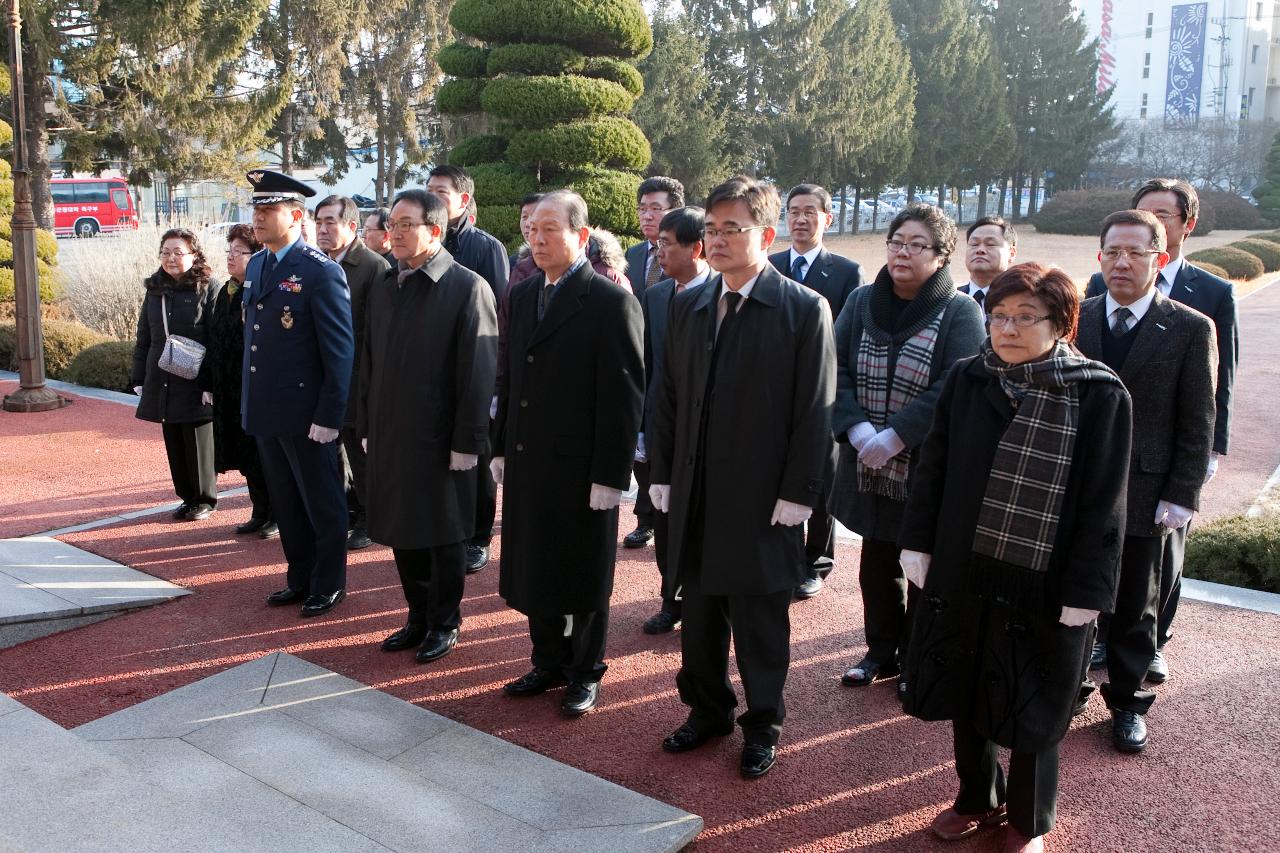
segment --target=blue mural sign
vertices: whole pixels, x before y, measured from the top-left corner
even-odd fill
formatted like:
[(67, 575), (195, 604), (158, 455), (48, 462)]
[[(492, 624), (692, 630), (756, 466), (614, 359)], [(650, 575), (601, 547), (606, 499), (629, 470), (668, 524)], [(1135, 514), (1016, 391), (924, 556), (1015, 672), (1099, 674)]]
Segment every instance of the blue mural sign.
[(1194, 128), (1199, 120), (1207, 22), (1208, 2), (1173, 5), (1170, 34), (1167, 85), (1165, 99), (1165, 126), (1169, 128)]

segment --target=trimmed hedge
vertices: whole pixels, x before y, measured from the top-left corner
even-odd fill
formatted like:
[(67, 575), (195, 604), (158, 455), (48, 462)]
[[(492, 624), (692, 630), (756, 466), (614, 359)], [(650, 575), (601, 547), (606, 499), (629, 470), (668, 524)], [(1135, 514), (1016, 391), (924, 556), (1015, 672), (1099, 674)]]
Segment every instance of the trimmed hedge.
[(480, 78), (486, 76), (490, 53), (488, 49), (453, 41), (441, 48), (437, 56), (437, 63), (445, 74), (458, 78)]
[[(625, 114), (631, 109), (634, 99), (621, 85), (610, 81), (571, 75), (556, 76), (520, 76), (496, 78), (486, 85), (480, 97), (480, 104), (485, 112), (528, 128), (545, 127), (575, 119), (608, 114)], [(450, 81), (446, 86), (462, 81)], [(445, 106), (441, 98), (441, 110)]]
[(1280, 270), (1280, 245), (1263, 240), (1245, 239), (1229, 244), (1231, 248), (1238, 248), (1255, 256), (1262, 262), (1264, 272), (1274, 272)]
[(640, 234), (638, 214), (635, 205), (636, 193), (642, 180), (638, 174), (608, 170), (579, 170), (567, 173), (560, 178), (561, 184), (578, 192), (588, 204), (591, 221), (612, 231), (616, 234)]
[(1037, 231), (1043, 233), (1097, 236), (1102, 222), (1109, 213), (1130, 208), (1132, 193), (1126, 190), (1059, 191), (1043, 205), (1032, 221)]
[(519, 225), (520, 211), (519, 205), (487, 205), (478, 207), (476, 225), (483, 229), (510, 247), (512, 239), (516, 239), (518, 247), (521, 236)]
[[(45, 320), (43, 324), (43, 347), (46, 375), (53, 379), (62, 379), (73, 359), (83, 350), (93, 345), (109, 341), (108, 337), (99, 334), (76, 322)], [(2, 323), (0, 327), (0, 364), (13, 371), (18, 370), (16, 323)]]
[[(61, 294), (61, 289), (56, 274), (49, 266), (38, 260), (37, 265), (39, 281), (39, 291), (41, 304), (49, 304), (55, 302)], [(0, 302), (13, 302), (15, 298), (15, 272), (10, 266), (0, 266)], [(0, 242), (0, 246), (8, 247), (11, 253), (11, 247), (6, 243)]]
[(505, 73), (513, 73), (537, 75), (555, 75), (581, 72), (588, 62), (581, 52), (572, 48), (557, 44), (517, 43), (495, 47), (489, 55), (487, 67), (488, 74), (494, 76)]
[[(1208, 205), (1212, 212), (1211, 227), (1221, 230), (1255, 230), (1267, 228), (1268, 223), (1262, 212), (1254, 205), (1235, 194), (1221, 191), (1204, 191), (1198, 193), (1202, 208)], [(1196, 233), (1203, 233), (1199, 225), (1197, 225)]]
[(1226, 269), (1211, 263), (1200, 261), (1195, 261), (1196, 266), (1202, 270), (1223, 279), (1229, 279), (1230, 277)]
[(640, 58), (652, 51), (652, 33), (643, 7), (639, 0), (544, 0), (538, 3), (529, 3), (524, 0), (457, 0), (448, 20), (456, 30), (480, 40), (500, 43), (519, 42), (553, 42), (595, 53)]
[(636, 67), (626, 62), (608, 57), (594, 57), (587, 61), (581, 73), (587, 77), (610, 80), (619, 84), (636, 98), (640, 97), (644, 90), (643, 77)]
[(1267, 231), (1250, 235), (1247, 239), (1252, 240), (1261, 240), (1273, 243), (1280, 244), (1280, 231)]
[(65, 380), (79, 385), (123, 392), (131, 391), (131, 375), (135, 343), (131, 341), (107, 341), (86, 348), (76, 355), (66, 370)]
[(504, 160), (508, 144), (506, 137), (495, 135), (480, 135), (466, 138), (453, 147), (448, 156), (448, 162), (452, 165), (468, 167)]
[(557, 171), (587, 163), (613, 169), (642, 170), (652, 158), (650, 146), (642, 131), (628, 119), (612, 116), (606, 116), (556, 125), (547, 129), (524, 131), (513, 136), (507, 151), (507, 159), (543, 171), (549, 166)]
[(443, 83), (437, 91), (437, 104), (440, 111), (445, 114), (463, 114), (480, 112), (482, 103), (482, 96), (486, 89), (486, 81), (477, 79), (455, 79)]
[[(57, 264), (58, 252), (58, 245), (56, 237), (49, 231), (37, 229), (35, 233), (36, 250), (37, 258), (52, 267)], [(11, 218), (0, 218), (0, 240), (12, 242), (12, 229)]]
[(536, 177), (518, 166), (506, 163), (484, 163), (467, 170), (475, 183), (475, 197), (478, 205), (495, 206), (518, 205), (525, 196), (538, 190), (538, 185)]
[(1192, 530), (1187, 540), (1184, 568), (1186, 576), (1213, 582), (1276, 593), (1280, 593), (1280, 515), (1256, 518), (1240, 516), (1221, 519)]
[(1198, 251), (1187, 255), (1187, 259), (1197, 264), (1204, 263), (1212, 264), (1224, 270), (1227, 278), (1238, 280), (1248, 280), (1261, 276), (1264, 272), (1262, 261), (1252, 254), (1230, 246), (1223, 246)]

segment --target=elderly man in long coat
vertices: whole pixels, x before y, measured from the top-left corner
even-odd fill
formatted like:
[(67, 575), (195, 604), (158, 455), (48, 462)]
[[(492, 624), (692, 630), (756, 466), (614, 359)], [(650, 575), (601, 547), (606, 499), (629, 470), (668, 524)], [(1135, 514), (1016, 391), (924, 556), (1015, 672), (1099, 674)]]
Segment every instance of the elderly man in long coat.
[(397, 196), (388, 221), (398, 265), (367, 293), (357, 428), (367, 447), (369, 532), (372, 540), (391, 546), (409, 609), (408, 624), (382, 642), (385, 652), (417, 647), (418, 662), (437, 660), (453, 650), (458, 638), (466, 567), (465, 542), (472, 533), (479, 457), (488, 450), (488, 409), (496, 371), (497, 330), (495, 297), (484, 279), (455, 262), (440, 241), (448, 222), (444, 203), (424, 190), (406, 190)]
[(585, 202), (575, 193), (558, 190), (540, 202), (530, 221), (530, 246), (540, 273), (511, 289), (505, 365), (498, 386), (497, 447), (491, 467), (496, 481), (503, 484), (499, 591), (507, 604), (529, 617), (533, 670), (503, 688), (508, 695), (529, 697), (568, 681), (561, 708), (570, 717), (588, 712), (598, 700), (617, 545), (618, 507), (622, 491), (628, 487), (643, 403), (642, 313), (635, 297), (592, 269), (585, 255), (590, 233)]

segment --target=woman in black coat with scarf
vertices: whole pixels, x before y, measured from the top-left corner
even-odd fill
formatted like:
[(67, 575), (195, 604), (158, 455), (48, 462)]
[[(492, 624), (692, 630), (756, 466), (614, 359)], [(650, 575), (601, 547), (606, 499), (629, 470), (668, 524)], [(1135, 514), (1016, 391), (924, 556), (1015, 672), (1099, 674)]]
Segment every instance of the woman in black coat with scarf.
[(917, 449), (927, 434), (945, 373), (956, 360), (974, 355), (985, 335), (982, 311), (974, 300), (956, 291), (947, 266), (956, 242), (956, 225), (937, 207), (914, 203), (898, 214), (890, 224), (886, 263), (870, 286), (858, 288), (850, 295), (835, 325), (837, 360), (837, 390), (832, 429), (841, 447), (830, 506), (834, 517), (862, 537), (859, 577), (868, 650), (862, 659), (843, 674), (842, 683), (859, 687), (898, 673), (900, 652), (907, 633), (908, 588), (899, 564), (898, 534), (904, 506), (910, 492)]
[(182, 504), (172, 515), (178, 520), (201, 520), (213, 514), (217, 501), (212, 422), (212, 389), (208, 358), (202, 361), (198, 376), (192, 381), (161, 369), (158, 364), (168, 334), (184, 336), (206, 346), (213, 302), (217, 292), (211, 281), (210, 268), (195, 234), (187, 229), (170, 229), (161, 237), (160, 268), (143, 282), (146, 292), (139, 314), (132, 374), (133, 389), (140, 397), (136, 418), (161, 424), (172, 481)]
[[(963, 838), (1008, 819), (1004, 851), (1039, 851), (1055, 820), (1059, 743), (1067, 731), (1085, 669), (1096, 616), (1113, 608), (1123, 534), (1132, 404), (1118, 377), (1105, 365), (1085, 358), (1073, 347), (1079, 303), (1076, 287), (1063, 271), (1034, 264), (1018, 264), (995, 278), (987, 294), (991, 334), (979, 356), (958, 363), (948, 375), (936, 407), (935, 421), (922, 448), (899, 539), (904, 573), (922, 592), (914, 610), (912, 632), (903, 673), (905, 709), (925, 720), (952, 720), (959, 793), (953, 806), (934, 819), (933, 832), (944, 839)], [(997, 746), (1012, 749), (1007, 783), (997, 760)]]

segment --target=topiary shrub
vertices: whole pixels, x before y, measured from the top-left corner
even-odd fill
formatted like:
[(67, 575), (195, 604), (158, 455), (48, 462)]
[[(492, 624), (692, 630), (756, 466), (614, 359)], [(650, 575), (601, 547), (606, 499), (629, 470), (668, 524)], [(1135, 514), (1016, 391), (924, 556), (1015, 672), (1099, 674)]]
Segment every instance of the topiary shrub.
[(546, 42), (576, 47), (586, 52), (625, 57), (641, 58), (652, 50), (652, 33), (642, 5), (638, 0), (545, 0), (539, 3), (513, 2), (509, 0), (458, 0), (448, 18), (454, 28), (479, 40), (501, 43), (522, 42)]
[(506, 244), (509, 250), (513, 250), (519, 246), (522, 241), (522, 236), (520, 230), (520, 205), (494, 205), (478, 206), (476, 225), (496, 236), (503, 235), (500, 239)]
[(1227, 278), (1238, 280), (1250, 280), (1262, 275), (1264, 271), (1262, 261), (1252, 254), (1229, 246), (1222, 246), (1198, 251), (1187, 255), (1187, 259), (1197, 264), (1204, 263), (1212, 264), (1224, 270)]
[(475, 183), (475, 193), (478, 205), (493, 206), (519, 205), (520, 201), (529, 194), (537, 191), (538, 185), (536, 178), (528, 172), (515, 165), (503, 163), (485, 163), (472, 168), (468, 171)]
[(459, 42), (453, 42), (441, 48), (437, 56), (437, 63), (445, 74), (459, 78), (480, 78), (486, 76), (490, 51), (485, 48), (469, 45)]
[[(1213, 214), (1210, 223), (1211, 229), (1226, 230), (1254, 230), (1266, 228), (1268, 224), (1262, 212), (1254, 205), (1236, 194), (1220, 191), (1210, 190), (1198, 192), (1203, 214), (1204, 208), (1207, 204)], [(1207, 233), (1202, 231), (1198, 223), (1196, 233)]]
[(443, 83), (437, 91), (437, 106), (443, 114), (464, 114), (478, 112), (482, 109), (482, 97), (486, 87), (484, 80), (474, 79), (455, 79)]
[(87, 347), (74, 357), (65, 372), (65, 380), (79, 385), (123, 392), (131, 392), (131, 375), (135, 344), (131, 341), (109, 341)]
[[(43, 324), (43, 348), (46, 374), (49, 378), (62, 379), (72, 360), (85, 348), (111, 340), (78, 323), (65, 321), (45, 320)], [(0, 355), (7, 370), (18, 370), (18, 364), (16, 349), (16, 325), (12, 323), (0, 324)]]
[(1060, 191), (1047, 201), (1032, 220), (1037, 231), (1042, 233), (1096, 236), (1105, 217), (1113, 212), (1130, 208), (1133, 193), (1123, 190)]
[(556, 44), (518, 43), (495, 47), (489, 55), (487, 69), (488, 74), (494, 76), (506, 73), (537, 75), (555, 75), (581, 72), (588, 62), (582, 53), (572, 48)]
[[(37, 267), (39, 279), (39, 289), (40, 299), (43, 304), (48, 304), (57, 300), (61, 295), (61, 288), (57, 275), (54, 270), (38, 260)], [(11, 266), (0, 266), (0, 302), (13, 302), (15, 298), (15, 273)], [(10, 245), (0, 240), (0, 246), (6, 246), (12, 252)]]
[(1226, 279), (1230, 278), (1227, 270), (1214, 264), (1202, 261), (1196, 261), (1195, 265), (1202, 270), (1207, 272), (1220, 278)]
[(527, 130), (514, 135), (507, 150), (509, 160), (532, 168), (545, 175), (549, 172), (558, 172), (582, 163), (592, 163), (606, 168), (640, 170), (651, 160), (650, 146), (642, 131), (629, 120), (612, 115), (557, 125), (541, 130)]
[(603, 226), (617, 234), (639, 234), (639, 221), (635, 203), (636, 193), (643, 178), (633, 173), (608, 170), (588, 170), (565, 173), (560, 179), (565, 186), (578, 192), (586, 201), (593, 223), (617, 223), (611, 226)]
[(1266, 231), (1249, 235), (1248, 240), (1261, 240), (1273, 243), (1280, 244), (1280, 231)]
[(449, 164), (465, 167), (469, 167), (484, 163), (499, 161), (505, 156), (508, 143), (506, 138), (498, 135), (481, 135), (469, 137), (463, 140), (450, 151), (448, 158)]
[(621, 85), (636, 98), (640, 97), (644, 90), (643, 76), (635, 66), (629, 63), (608, 57), (594, 57), (586, 63), (582, 71), (583, 76), (610, 80)]
[(1192, 530), (1187, 540), (1184, 569), (1187, 576), (1208, 581), (1280, 594), (1280, 516), (1272, 515), (1256, 518), (1237, 516), (1218, 520)]
[(543, 127), (570, 120), (614, 113), (621, 114), (629, 110), (634, 99), (621, 85), (607, 80), (594, 79), (573, 75), (555, 76), (515, 76), (495, 78), (485, 86), (480, 101), (483, 111), (499, 118), (518, 123), (524, 127)]
[(1229, 244), (1230, 248), (1237, 248), (1255, 256), (1263, 263), (1263, 272), (1274, 272), (1280, 269), (1280, 245), (1266, 241), (1261, 240), (1245, 239)]

